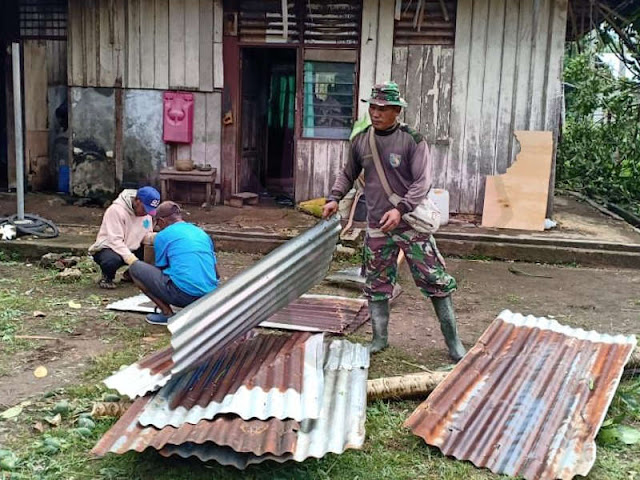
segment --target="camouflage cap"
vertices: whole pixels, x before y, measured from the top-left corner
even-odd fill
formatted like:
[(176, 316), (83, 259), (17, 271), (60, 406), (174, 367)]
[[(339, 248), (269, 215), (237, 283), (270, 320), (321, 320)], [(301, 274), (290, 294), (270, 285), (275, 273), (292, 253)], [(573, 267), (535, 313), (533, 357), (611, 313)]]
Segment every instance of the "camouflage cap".
[(400, 95), (399, 86), (394, 81), (374, 85), (371, 92), (371, 97), (368, 99), (362, 99), (363, 102), (368, 102), (368, 103), (381, 106), (392, 105), (403, 107), (407, 106), (406, 102)]

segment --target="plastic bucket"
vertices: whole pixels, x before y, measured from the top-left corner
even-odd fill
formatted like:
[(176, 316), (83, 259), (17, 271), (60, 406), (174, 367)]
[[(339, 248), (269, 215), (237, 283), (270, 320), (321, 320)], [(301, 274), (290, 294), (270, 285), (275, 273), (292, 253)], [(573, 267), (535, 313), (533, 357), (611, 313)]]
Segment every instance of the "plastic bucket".
[(69, 192), (70, 175), (70, 171), (69, 166), (65, 165), (60, 165), (58, 172), (58, 192), (68, 194)]
[(449, 191), (442, 189), (432, 189), (429, 193), (429, 197), (436, 205), (440, 211), (441, 215), (441, 225), (445, 225), (448, 224), (449, 218)]

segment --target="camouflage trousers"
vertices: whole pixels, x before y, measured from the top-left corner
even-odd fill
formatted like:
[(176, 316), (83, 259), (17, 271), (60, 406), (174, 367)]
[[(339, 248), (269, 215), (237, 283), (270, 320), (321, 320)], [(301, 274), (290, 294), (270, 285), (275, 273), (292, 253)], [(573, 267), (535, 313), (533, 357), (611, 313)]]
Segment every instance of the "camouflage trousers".
[(364, 248), (363, 261), (366, 273), (366, 285), (364, 290), (367, 298), (373, 301), (379, 301), (391, 298), (397, 279), (397, 260), (400, 248), (404, 251), (413, 278), (416, 285), (426, 297), (442, 297), (447, 296), (457, 289), (457, 283), (453, 276), (447, 273), (444, 260), (437, 248), (435, 240), (431, 234), (423, 234), (411, 229), (397, 229), (385, 234), (379, 230), (368, 228)]

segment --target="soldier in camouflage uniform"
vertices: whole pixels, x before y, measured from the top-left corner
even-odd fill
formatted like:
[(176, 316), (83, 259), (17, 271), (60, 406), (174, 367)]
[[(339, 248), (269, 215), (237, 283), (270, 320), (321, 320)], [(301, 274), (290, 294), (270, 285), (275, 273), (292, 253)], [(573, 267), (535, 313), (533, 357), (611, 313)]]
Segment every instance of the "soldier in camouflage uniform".
[(406, 125), (399, 123), (397, 118), (406, 103), (401, 97), (397, 84), (392, 81), (373, 86), (371, 98), (362, 101), (369, 102), (369, 112), (375, 133), (376, 144), (384, 171), (391, 188), (402, 199), (395, 208), (388, 199), (376, 171), (368, 141), (369, 128), (352, 138), (351, 156), (332, 188), (323, 212), (325, 218), (337, 212), (339, 200), (348, 192), (357, 176), (364, 170), (368, 225), (364, 253), (367, 280), (365, 289), (373, 326), (373, 340), (370, 347), (372, 354), (388, 347), (389, 303), (397, 277), (397, 260), (399, 249), (403, 250), (415, 282), (425, 296), (431, 298), (451, 358), (455, 361), (460, 360), (466, 352), (458, 336), (451, 294), (457, 287), (455, 279), (447, 273), (445, 263), (432, 236), (415, 231), (402, 220), (402, 215), (414, 209), (430, 191), (431, 184), (428, 147), (423, 136)]

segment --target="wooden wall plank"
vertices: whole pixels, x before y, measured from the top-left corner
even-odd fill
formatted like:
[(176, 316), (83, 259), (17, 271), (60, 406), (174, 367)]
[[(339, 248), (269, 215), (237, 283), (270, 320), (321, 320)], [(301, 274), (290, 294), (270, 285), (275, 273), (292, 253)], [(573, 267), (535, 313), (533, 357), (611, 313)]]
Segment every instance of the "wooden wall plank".
[(115, 72), (115, 81), (113, 86), (122, 87), (125, 82), (126, 60), (127, 47), (126, 44), (126, 0), (111, 0), (113, 15), (113, 30), (114, 34), (113, 41), (113, 49)]
[(200, 36), (199, 55), (199, 87), (200, 91), (213, 91), (213, 72), (214, 68), (213, 59), (213, 41), (214, 19), (214, 10), (212, 0), (200, 0), (199, 32)]
[(169, 88), (169, 0), (155, 0), (154, 4), (155, 16), (155, 44), (154, 46), (156, 55), (154, 67), (154, 88), (163, 90)]
[(128, 0), (126, 32), (126, 39), (127, 55), (126, 53), (127, 64), (125, 86), (128, 88), (141, 88), (141, 80), (140, 75), (141, 71), (140, 58), (140, 6), (141, 0)]
[(453, 69), (454, 49), (450, 47), (442, 47), (438, 65), (439, 76), (438, 93), (438, 113), (436, 137), (436, 141), (449, 143), (450, 139), (451, 90), (453, 77)]
[(533, 23), (534, 27), (531, 78), (531, 112), (529, 122), (529, 130), (540, 130), (544, 129), (546, 98), (546, 94), (545, 90), (548, 71), (547, 61), (549, 52), (549, 24), (552, 13), (552, 3), (556, 0), (540, 0), (534, 3)]
[(222, 130), (222, 124), (221, 120), (222, 116), (222, 95), (219, 91), (206, 94), (206, 130), (205, 151), (206, 163), (217, 169), (217, 183), (219, 183), (221, 178), (221, 152)]
[(206, 154), (205, 150), (206, 136), (206, 111), (207, 105), (206, 100), (207, 94), (199, 92), (195, 92), (194, 95), (194, 114), (193, 137), (191, 153), (191, 157), (194, 163), (201, 165), (205, 164), (205, 160)]
[(480, 153), (478, 160), (478, 178), (475, 195), (476, 201), (476, 213), (482, 213), (482, 205), (484, 200), (485, 182), (485, 176), (495, 174), (495, 157), (496, 137), (499, 103), (501, 87), (500, 83), (503, 52), (503, 40), (505, 25), (505, 0), (490, 0), (487, 33), (487, 42), (485, 62), (484, 85), (481, 110)]
[(567, 22), (568, 0), (553, 0), (551, 41), (550, 42), (547, 81), (545, 119), (545, 124), (544, 129), (554, 131), (557, 136), (559, 120), (561, 113), (563, 100), (562, 95), (562, 81), (563, 59)]
[(389, 81), (391, 76), (393, 49), (394, 23), (395, 0), (379, 0), (379, 13), (378, 17), (379, 21), (378, 29), (375, 74), (375, 82), (378, 83)]
[[(48, 116), (42, 112), (47, 112), (47, 84), (48, 80), (47, 67), (47, 52), (46, 43), (41, 40), (26, 40), (23, 42), (24, 100), (24, 131), (47, 130), (47, 126)], [(26, 144), (26, 149), (30, 146)]]
[(199, 21), (200, 11), (200, 4), (199, 0), (184, 0), (185, 8), (185, 22), (184, 27), (185, 49), (185, 81), (184, 85), (191, 88), (198, 88), (200, 84), (200, 25)]
[(469, 80), (465, 124), (465, 138), (463, 154), (464, 163), (462, 171), (462, 183), (464, 187), (461, 192), (460, 209), (465, 212), (476, 212), (476, 199), (477, 185), (479, 180), (478, 168), (481, 155), (481, 143), (480, 134), (482, 99), (485, 86), (484, 78), (487, 49), (487, 32), (489, 9), (489, 2), (481, 0), (475, 0), (473, 6), (473, 15), (471, 29), (471, 49), (469, 65)]
[(83, 16), (84, 2), (81, 0), (69, 0), (69, 7), (70, 13), (69, 18), (68, 31), (70, 51), (69, 61), (68, 76), (70, 86), (81, 86), (85, 85), (84, 46), (84, 37)]
[(170, 88), (180, 88), (186, 86), (185, 75), (185, 5), (183, 0), (169, 0), (169, 58), (171, 59), (169, 65), (169, 80)]
[[(530, 72), (532, 60), (531, 55), (532, 51), (533, 33), (533, 15), (534, 3), (540, 0), (520, 0), (520, 7), (518, 23), (518, 34), (515, 103), (515, 110), (513, 130), (525, 130), (529, 129), (530, 107)], [(515, 142), (512, 141), (512, 152), (516, 147)]]
[(214, 71), (214, 88), (218, 89), (222, 89), (224, 86), (224, 74), (223, 51), (223, 43), (214, 43), (213, 47)]
[(222, 0), (213, 0), (213, 16), (214, 22), (213, 41), (216, 43), (222, 43), (223, 39), (223, 4)]
[(153, 88), (155, 84), (155, 60), (157, 57), (155, 50), (155, 4), (154, 0), (140, 0), (140, 84), (141, 88)]
[(412, 45), (408, 47), (407, 72), (407, 83), (405, 95), (407, 99), (418, 99), (418, 101), (409, 101), (405, 111), (405, 122), (412, 128), (419, 130), (421, 119), (421, 107), (419, 99), (421, 99), (423, 71), (423, 56), (424, 48), (431, 48), (420, 45)]
[(450, 146), (447, 144), (437, 143), (429, 146), (430, 150), (430, 166), (432, 182), (432, 188), (446, 189), (446, 184), (449, 150)]
[(514, 96), (516, 88), (516, 74), (518, 34), (519, 0), (506, 0), (506, 6), (504, 28), (504, 34), (500, 83), (500, 91), (496, 134), (495, 165), (495, 173), (503, 174), (511, 163), (513, 130), (514, 102)]
[(456, 34), (454, 56), (450, 134), (451, 132), (451, 146), (447, 174), (447, 189), (450, 195), (450, 208), (452, 212), (460, 212), (460, 195), (462, 176), (465, 133), (465, 123), (467, 104), (471, 39), (471, 25), (473, 0), (459, 0), (456, 17)]
[[(402, 96), (406, 99), (407, 68), (408, 51), (408, 47), (404, 46), (400, 47), (393, 47), (393, 53), (391, 79), (398, 84)], [(405, 120), (405, 110), (403, 109), (399, 118), (403, 123)]]
[(435, 144), (438, 114), (438, 88), (440, 81), (439, 61), (441, 53), (441, 46), (424, 45), (423, 50), (423, 68), (421, 94), (418, 98), (420, 105), (420, 121), (418, 130), (426, 137), (429, 144)]
[(83, 12), (84, 40), (84, 44), (86, 76), (86, 86), (98, 86), (98, 79), (99, 75), (98, 68), (99, 44), (99, 36), (97, 31), (98, 27), (98, 0), (86, 0)]
[(48, 85), (67, 85), (67, 41), (63, 40), (45, 40), (46, 47)]
[(116, 60), (114, 54), (114, 13), (111, 8), (112, 4), (111, 0), (98, 0), (97, 15), (99, 27), (99, 46), (98, 59), (99, 71), (98, 84), (101, 86), (113, 86), (115, 83), (115, 66), (114, 64)]
[[(362, 20), (361, 29), (360, 62), (360, 74), (358, 92), (361, 97), (368, 95), (375, 82), (375, 68), (378, 22), (378, 12), (379, 4), (378, 0), (363, 0)], [(358, 102), (358, 118), (362, 118), (367, 112), (368, 108), (366, 103), (362, 102)]]

